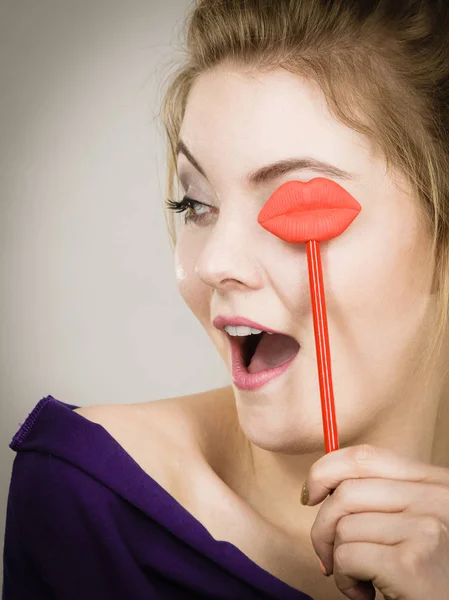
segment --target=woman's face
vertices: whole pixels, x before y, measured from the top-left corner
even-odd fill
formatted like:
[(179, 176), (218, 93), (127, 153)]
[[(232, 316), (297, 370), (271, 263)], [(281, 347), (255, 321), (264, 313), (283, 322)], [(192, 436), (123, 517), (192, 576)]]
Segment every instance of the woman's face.
[[(323, 444), (322, 422), (306, 252), (304, 244), (286, 243), (261, 227), (256, 218), (269, 197), (281, 184), (291, 180), (306, 182), (315, 177), (326, 177), (344, 187), (363, 207), (357, 218), (341, 236), (321, 245), (337, 420), (341, 445), (377, 432), (422, 400), (417, 385), (410, 386), (426, 334), (423, 319), (434, 311), (434, 297), (431, 293), (433, 267), (430, 250), (431, 239), (405, 180), (387, 175), (385, 163), (366, 138), (336, 121), (329, 113), (323, 96), (316, 85), (282, 70), (253, 76), (224, 65), (200, 77), (190, 94), (180, 136), (204, 172), (203, 176), (181, 152), (178, 158), (178, 173), (185, 193), (200, 204), (193, 206), (196, 219), (184, 224), (185, 214), (177, 216), (176, 270), (180, 294), (206, 330), (232, 373), (229, 335), (213, 326), (213, 319), (219, 315), (241, 316), (293, 337), (300, 343), (300, 351), (288, 370), (259, 389), (248, 391), (233, 386), (240, 423), (247, 437), (258, 446), (287, 453), (320, 449)], [(246, 180), (250, 172), (281, 159), (311, 157), (348, 173), (346, 178), (309, 168), (298, 169), (251, 186)]]

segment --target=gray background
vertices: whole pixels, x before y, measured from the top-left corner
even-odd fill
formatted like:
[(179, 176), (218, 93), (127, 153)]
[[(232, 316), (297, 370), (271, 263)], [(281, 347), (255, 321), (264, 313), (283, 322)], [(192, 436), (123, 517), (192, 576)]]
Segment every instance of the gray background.
[(184, 303), (176, 286), (175, 269), (162, 209), (165, 190), (165, 151), (162, 125), (158, 118), (162, 85), (174, 61), (182, 60), (181, 27), (188, 0), (0, 0), (0, 450), (0, 526), (2, 554), (7, 496), (14, 452), (7, 445), (36, 403), (46, 394), (75, 405), (140, 402), (201, 391), (231, 383), (221, 358), (197, 320)]

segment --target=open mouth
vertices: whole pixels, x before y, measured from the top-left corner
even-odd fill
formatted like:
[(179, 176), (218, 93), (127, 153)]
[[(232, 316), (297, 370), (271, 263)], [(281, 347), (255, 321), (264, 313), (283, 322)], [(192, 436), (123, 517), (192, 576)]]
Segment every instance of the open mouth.
[(242, 336), (242, 344), (241, 348), (242, 354), (242, 358), (246, 368), (247, 368), (251, 362), (254, 355), (257, 347), (261, 341), (262, 337), (267, 333), (262, 331), (260, 334), (254, 334), (247, 336)]
[(237, 337), (230, 336), (231, 344), (238, 347), (243, 364), (247, 372), (253, 374), (278, 367), (290, 360), (299, 352), (300, 346), (298, 342), (292, 337), (282, 334), (273, 334), (269, 335), (265, 332), (261, 332), (260, 334)]

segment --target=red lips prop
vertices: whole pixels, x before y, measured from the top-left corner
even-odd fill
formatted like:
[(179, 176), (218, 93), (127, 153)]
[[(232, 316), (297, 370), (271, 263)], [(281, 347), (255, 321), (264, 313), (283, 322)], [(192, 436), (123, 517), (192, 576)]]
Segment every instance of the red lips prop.
[(319, 242), (330, 240), (342, 234), (357, 216), (362, 207), (344, 188), (329, 179), (317, 177), (308, 182), (290, 181), (280, 186), (270, 197), (260, 212), (258, 218), (259, 224), (267, 230), (285, 241), (293, 243), (305, 243), (307, 252), (310, 289), (311, 295), (320, 390), (323, 426), (326, 453), (339, 449), (338, 436), (335, 412), (327, 318)]

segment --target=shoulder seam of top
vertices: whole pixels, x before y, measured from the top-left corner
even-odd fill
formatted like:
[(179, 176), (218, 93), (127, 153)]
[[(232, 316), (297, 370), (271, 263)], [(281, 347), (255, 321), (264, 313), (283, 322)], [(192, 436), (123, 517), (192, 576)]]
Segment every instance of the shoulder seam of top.
[(12, 450), (17, 451), (25, 440), (29, 434), (40, 413), (42, 410), (50, 400), (53, 400), (53, 398), (50, 394), (49, 396), (43, 397), (36, 405), (22, 424), (17, 432), (14, 436), (9, 446)]

